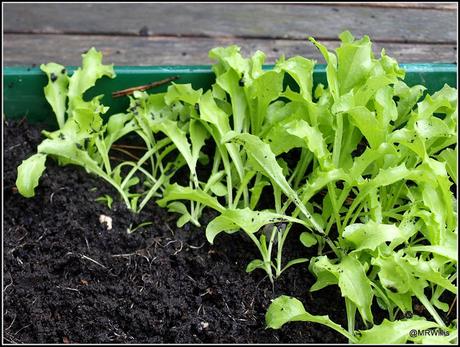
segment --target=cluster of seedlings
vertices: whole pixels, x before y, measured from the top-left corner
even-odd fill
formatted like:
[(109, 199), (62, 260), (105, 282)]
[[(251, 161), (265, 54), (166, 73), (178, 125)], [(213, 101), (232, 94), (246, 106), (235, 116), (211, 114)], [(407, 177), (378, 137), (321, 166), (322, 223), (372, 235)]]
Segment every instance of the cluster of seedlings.
[[(105, 123), (102, 116), (110, 109), (101, 103), (101, 95), (86, 101), (83, 96), (102, 76), (115, 77), (113, 65), (102, 65), (102, 54), (93, 49), (84, 54), (82, 67), (69, 76), (63, 66), (53, 63), (40, 66), (50, 79), (44, 93), (56, 116), (59, 130), (44, 133), (46, 139), (37, 147), (37, 152), (18, 167), (17, 189), (26, 197), (32, 197), (49, 155), (63, 165), (74, 164), (110, 183), (133, 212), (138, 212), (153, 201), (178, 215), (177, 226), (193, 223), (198, 226), (204, 208), (214, 209), (218, 214), (206, 227), (206, 236), (210, 244), (221, 233), (245, 232), (260, 252), (260, 257), (247, 264), (246, 271), (263, 270), (272, 282), (292, 265), (307, 266), (318, 280), (309, 290), (315, 291), (334, 284), (340, 288), (348, 316), (348, 327), (342, 327), (325, 316), (310, 315), (299, 300), (284, 295), (273, 301), (266, 315), (266, 326), (276, 329), (291, 321), (306, 321), (324, 324), (346, 336), (353, 343), (452, 342), (456, 340), (456, 324), (443, 321), (439, 313), (448, 311), (450, 305), (440, 299), (445, 290), (456, 296), (457, 244), (457, 202), (455, 192), (457, 181), (457, 90), (448, 86), (431, 95), (421, 85), (409, 86), (404, 82), (405, 72), (384, 50), (375, 58), (368, 36), (357, 41), (348, 31), (340, 34), (341, 44), (334, 52), (310, 38), (326, 59), (327, 86), (313, 83), (315, 61), (302, 57), (280, 58), (270, 71), (263, 68), (265, 55), (260, 51), (245, 59), (236, 46), (214, 48), (209, 53), (216, 79), (210, 90), (194, 89), (191, 84), (172, 84), (165, 93), (150, 94), (143, 90), (127, 90), (113, 96), (129, 96), (130, 104), (126, 112), (111, 115)], [(303, 229), (298, 240), (306, 247), (317, 247), (317, 257), (284, 260), (283, 248), (290, 231), (294, 227)], [(134, 138), (142, 142), (143, 154), (115, 164), (109, 154), (119, 141)], [(389, 315), (381, 324), (374, 324), (372, 308), (376, 304)], [(424, 305), (431, 318), (413, 315), (414, 298)], [(442, 329), (446, 334), (438, 336), (408, 334), (411, 330)], [(361, 319), (366, 330), (355, 329), (357, 319)]]

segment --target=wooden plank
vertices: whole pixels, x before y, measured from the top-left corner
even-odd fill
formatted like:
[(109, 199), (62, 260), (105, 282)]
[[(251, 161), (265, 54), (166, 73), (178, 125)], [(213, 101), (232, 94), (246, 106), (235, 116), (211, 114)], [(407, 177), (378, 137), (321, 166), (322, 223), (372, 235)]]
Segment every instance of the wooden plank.
[[(251, 54), (258, 50), (262, 50), (267, 56), (266, 63), (274, 63), (278, 57), (283, 54), (287, 57), (299, 55), (315, 59), (320, 63), (325, 62), (318, 50), (309, 41), (287, 40), (233, 39), (217, 38), (196, 38), (192, 40), (188, 38), (160, 37), (125, 37), (74, 35), (42, 35), (4, 34), (4, 65), (25, 65), (46, 63), (52, 61), (67, 65), (81, 65), (81, 53), (93, 46), (103, 52), (105, 61), (120, 65), (199, 65), (212, 63), (208, 57), (208, 52), (212, 47), (234, 44), (241, 46), (243, 54)], [(377, 56), (381, 49), (385, 48), (388, 55), (395, 57), (400, 62), (456, 62), (456, 45), (448, 44), (422, 44), (374, 43), (374, 50)], [(339, 41), (325, 41), (324, 44), (330, 49), (338, 47)]]
[(277, 4), (190, 4), (156, 3), (121, 4), (61, 3), (33, 4), (9, 3), (4, 5), (4, 33), (107, 34), (138, 35), (143, 27), (145, 34), (158, 35), (200, 37), (225, 37), (302, 39), (309, 35), (322, 39), (337, 39), (338, 34), (347, 29), (357, 36), (369, 35), (373, 41), (394, 42), (457, 43), (457, 12), (428, 9), (409, 9), (355, 6), (326, 6), (316, 5), (304, 6)]
[[(454, 2), (429, 2), (425, 3), (419, 2), (344, 2), (340, 3), (334, 3), (334, 6), (350, 6), (373, 7), (397, 8), (401, 8), (426, 9), (448, 10), (451, 11), (458, 10), (458, 3)], [(325, 6), (331, 6), (331, 3), (324, 3)], [(312, 5), (307, 3), (303, 3), (300, 5)]]

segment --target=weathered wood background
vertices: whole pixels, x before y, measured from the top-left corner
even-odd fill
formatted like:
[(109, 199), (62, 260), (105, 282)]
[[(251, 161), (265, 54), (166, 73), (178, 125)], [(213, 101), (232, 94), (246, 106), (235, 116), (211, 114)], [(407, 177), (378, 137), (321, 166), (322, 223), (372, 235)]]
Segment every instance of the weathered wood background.
[(162, 3), (122, 4), (32, 4), (7, 3), (3, 5), (4, 32), (3, 57), (6, 66), (39, 64), (54, 61), (67, 65), (80, 65), (81, 59), (80, 54), (93, 46), (104, 52), (105, 61), (120, 65), (196, 65), (209, 64), (208, 51), (215, 46), (237, 44), (246, 55), (262, 49), (267, 55), (266, 63), (274, 63), (282, 53), (287, 57), (300, 54), (324, 62), (320, 54), (306, 38), (311, 35), (331, 49), (339, 45), (338, 34), (348, 29), (357, 37), (368, 34), (374, 43), (376, 55), (383, 48), (400, 62), (457, 62), (457, 18), (458, 4), (453, 3), (402, 3), (268, 4), (185, 4)]

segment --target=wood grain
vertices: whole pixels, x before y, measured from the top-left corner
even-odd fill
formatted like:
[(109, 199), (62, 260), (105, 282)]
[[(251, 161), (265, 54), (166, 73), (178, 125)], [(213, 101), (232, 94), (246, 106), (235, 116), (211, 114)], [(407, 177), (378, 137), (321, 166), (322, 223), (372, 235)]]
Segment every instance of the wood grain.
[(33, 33), (127, 35), (138, 35), (143, 27), (146, 34), (154, 35), (220, 38), (224, 37), (282, 39), (303, 39), (308, 35), (321, 39), (334, 40), (341, 31), (349, 30), (357, 36), (369, 35), (373, 41), (408, 43), (448, 43), (455, 44), (457, 40), (457, 11), (421, 8), (397, 8), (385, 7), (329, 5), (314, 5), (304, 6), (277, 4), (183, 4), (163, 3), (119, 4), (63, 3), (31, 4), (9, 3), (4, 5), (4, 33)]
[[(244, 54), (251, 54), (258, 50), (262, 50), (267, 56), (266, 63), (274, 63), (282, 53), (287, 57), (299, 55), (315, 59), (320, 63), (324, 63), (322, 56), (312, 44), (306, 41), (290, 40), (233, 39), (215, 38), (196, 38), (192, 40), (188, 38), (160, 37), (127, 37), (72, 35), (48, 35), (38, 34), (32, 35), (4, 34), (3, 53), (4, 64), (9, 66), (39, 64), (53, 61), (66, 65), (81, 65), (81, 54), (93, 46), (100, 50), (104, 53), (104, 60), (118, 65), (204, 65), (212, 63), (208, 57), (208, 52), (212, 47), (234, 44), (241, 46)], [(396, 58), (400, 63), (407, 62), (456, 62), (456, 45), (448, 44), (422, 44), (374, 43), (374, 50), (377, 55), (382, 48), (386, 49), (387, 54)], [(330, 49), (338, 47), (339, 41), (325, 41), (324, 44)]]
[[(412, 8), (415, 9), (430, 9), (445, 10), (454, 11), (458, 9), (458, 3), (454, 2), (429, 2), (425, 3), (419, 2), (366, 2), (368, 3), (358, 2), (355, 3), (351, 2), (343, 2), (341, 3), (335, 3), (334, 6), (349, 6), (372, 7), (399, 8), (404, 9)], [(331, 4), (324, 3), (324, 6), (330, 6)], [(309, 5), (307, 2), (301, 5)]]

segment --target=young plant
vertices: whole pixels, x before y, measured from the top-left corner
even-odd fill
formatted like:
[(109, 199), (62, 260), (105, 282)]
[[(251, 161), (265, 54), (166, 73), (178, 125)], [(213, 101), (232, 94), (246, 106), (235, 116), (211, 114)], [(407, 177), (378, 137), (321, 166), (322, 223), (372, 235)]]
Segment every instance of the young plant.
[[(456, 199), (451, 189), (456, 180), (456, 161), (457, 91), (447, 85), (432, 95), (426, 94), (423, 98), (424, 86), (409, 87), (402, 80), (404, 74), (395, 61), (382, 51), (380, 59), (374, 59), (369, 39), (354, 40), (350, 33), (346, 32), (341, 35), (342, 44), (334, 54), (312, 39), (327, 61), (327, 78), (329, 87), (318, 86), (315, 92), (317, 102), (306, 101), (309, 111), (304, 119), (278, 124), (290, 134), (304, 140), (312, 156), (313, 170), (297, 182), (305, 182), (299, 195), (304, 204), (322, 197), (322, 203), (316, 203), (325, 225), (324, 235), (318, 235), (319, 255), (311, 259), (309, 269), (318, 279), (309, 291), (317, 291), (329, 285), (338, 285), (344, 298), (348, 321), (347, 332), (324, 316), (320, 317), (309, 315), (298, 300), (282, 296), (274, 301), (267, 312), (267, 325), (275, 329), (289, 321), (309, 321), (324, 324), (340, 332), (352, 342), (381, 343), (384, 335), (389, 334), (395, 337), (395, 343), (403, 343), (409, 340), (417, 342), (423, 338), (408, 335), (411, 329), (441, 328), (453, 335), (457, 329), (447, 327), (437, 310), (448, 311), (448, 305), (439, 300), (442, 293), (447, 290), (456, 296), (457, 231)], [(367, 327), (374, 325), (372, 311), (374, 301), (383, 309), (388, 311), (389, 320), (368, 330), (355, 332), (356, 312)], [(416, 317), (402, 320), (397, 317), (413, 314), (413, 298), (420, 300), (435, 322)], [(326, 243), (330, 246), (334, 256), (320, 255)], [(290, 100), (301, 100), (300, 95), (290, 93)], [(456, 339), (450, 336), (441, 341), (451, 342)], [(300, 211), (296, 209), (291, 216), (296, 217)]]
[[(323, 233), (322, 227), (313, 214), (310, 207), (302, 203), (296, 190), (291, 187), (286, 177), (286, 164), (279, 154), (277, 144), (270, 145), (271, 140), (260, 137), (263, 131), (268, 132), (274, 124), (280, 105), (279, 99), (283, 97), (283, 80), (287, 71), (300, 85), (303, 95), (310, 95), (312, 83), (301, 75), (302, 67), (309, 67), (311, 76), (314, 62), (298, 57), (286, 61), (281, 58), (273, 71), (262, 71), (264, 56), (260, 51), (248, 60), (240, 55), (238, 46), (211, 49), (210, 57), (218, 61), (212, 68), (216, 75), (216, 82), (208, 92), (199, 95), (191, 90), (187, 92), (188, 107), (195, 103), (195, 111), (191, 108), (191, 114), (206, 131), (215, 146), (214, 162), (208, 180), (187, 188), (175, 185), (165, 190), (163, 198), (157, 202), (162, 206), (168, 205), (171, 210), (182, 214), (180, 221), (189, 219), (193, 212), (186, 209), (184, 205), (175, 200), (192, 200), (201, 207), (195, 210), (201, 212), (203, 204), (215, 209), (222, 214), (209, 224), (206, 231), (208, 239), (211, 243), (219, 232), (232, 233), (240, 229), (244, 230), (260, 251), (262, 258), (252, 261), (247, 268), (248, 272), (260, 267), (266, 271), (271, 281), (293, 264), (307, 261), (307, 259), (296, 259), (282, 267), (282, 251), (291, 223), (299, 223), (319, 233)], [(256, 211), (265, 186), (272, 186), (275, 205), (270, 209)], [(301, 212), (300, 218), (291, 218), (285, 213), (292, 204)], [(190, 150), (183, 146), (182, 155), (189, 156)], [(225, 203), (216, 206), (215, 200), (225, 198)], [(254, 235), (264, 227), (265, 232), (258, 236)], [(264, 216), (264, 224), (259, 221), (259, 216)], [(276, 259), (271, 259), (276, 248)], [(241, 218), (241, 225), (238, 224), (237, 218)], [(191, 174), (193, 174), (192, 168), (189, 164)]]
[[(47, 157), (52, 156), (62, 165), (72, 164), (84, 167), (87, 172), (94, 174), (108, 182), (117, 190), (127, 207), (138, 212), (162, 186), (170, 176), (170, 172), (164, 173), (156, 178), (156, 168), (153, 164), (153, 174), (143, 168), (143, 164), (164, 147), (172, 141), (168, 140), (153, 144), (151, 139), (146, 139), (146, 144), (149, 150), (144, 156), (137, 161), (125, 161), (113, 167), (109, 152), (116, 141), (136, 133), (145, 139), (140, 122), (136, 117), (135, 109), (131, 108), (131, 112), (112, 115), (104, 125), (102, 115), (107, 112), (108, 108), (100, 103), (101, 95), (95, 97), (88, 101), (83, 100), (85, 92), (95, 85), (97, 80), (105, 76), (114, 78), (115, 74), (112, 65), (102, 65), (102, 53), (93, 48), (83, 55), (82, 67), (77, 69), (70, 78), (65, 68), (59, 64), (51, 63), (40, 67), (47, 74), (49, 82), (45, 89), (45, 95), (55, 114), (59, 129), (52, 132), (46, 131), (42, 132), (47, 138), (37, 148), (38, 153), (23, 161), (18, 168), (18, 175), (16, 183), (18, 190), (23, 196), (30, 197), (35, 196), (35, 189), (44, 170)], [(140, 193), (131, 191), (140, 182), (139, 173), (143, 174), (144, 184), (151, 188), (146, 192)], [(122, 178), (125, 167), (130, 169), (126, 176)], [(137, 201), (143, 197), (139, 207)]]

